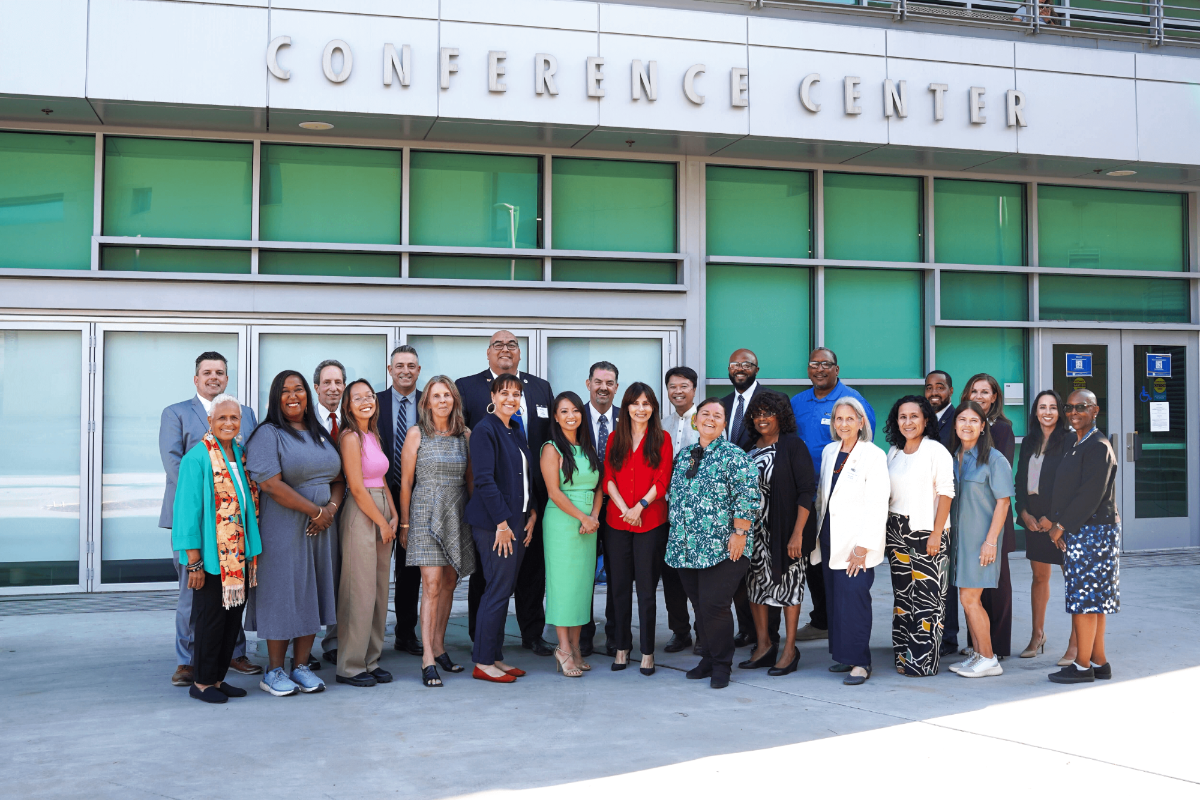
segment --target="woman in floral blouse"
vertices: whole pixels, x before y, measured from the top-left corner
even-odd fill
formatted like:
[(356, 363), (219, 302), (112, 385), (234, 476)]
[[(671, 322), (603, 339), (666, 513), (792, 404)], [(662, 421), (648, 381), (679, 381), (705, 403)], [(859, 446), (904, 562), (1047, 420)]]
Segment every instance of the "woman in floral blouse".
[(686, 593), (697, 613), (696, 626), (701, 662), (686, 674), (689, 679), (709, 678), (712, 689), (728, 686), (734, 653), (734, 628), (731, 607), (734, 591), (748, 570), (753, 546), (752, 523), (759, 507), (758, 472), (752, 460), (737, 446), (724, 438), (725, 412), (717, 398), (707, 398), (698, 407), (692, 422), (699, 432), (699, 444), (681, 450), (675, 459), (669, 494), (670, 534), (665, 562), (676, 569)]

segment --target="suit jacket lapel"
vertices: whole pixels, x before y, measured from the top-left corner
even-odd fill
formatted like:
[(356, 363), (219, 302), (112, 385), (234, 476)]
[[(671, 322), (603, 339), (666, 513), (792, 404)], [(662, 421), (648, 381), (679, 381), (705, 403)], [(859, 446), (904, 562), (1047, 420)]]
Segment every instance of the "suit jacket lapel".
[(208, 416), (198, 396), (193, 396), (190, 406), (197, 416), (200, 421), (202, 427), (206, 432), (209, 426)]

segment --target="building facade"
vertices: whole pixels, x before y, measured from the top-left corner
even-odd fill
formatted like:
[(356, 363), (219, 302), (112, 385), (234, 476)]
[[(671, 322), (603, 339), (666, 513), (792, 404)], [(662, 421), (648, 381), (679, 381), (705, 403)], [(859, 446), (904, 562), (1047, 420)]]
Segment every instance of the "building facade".
[(741, 346), (758, 353), (762, 382), (792, 394), (804, 389), (810, 347), (835, 348), (845, 381), (862, 391), (881, 415), (935, 367), (949, 371), (960, 391), (970, 375), (987, 371), (1005, 384), (1006, 412), (1021, 436), (1029, 400), (1043, 388), (1089, 387), (1102, 399), (1101, 425), (1118, 447), (1126, 551), (1200, 547), (1197, 438), (1200, 128), (1198, 23), (1160, 5), (973, 3), (676, 2), (664, 5), (541, 0), (39, 0), (0, 0), (0, 438), (0, 593), (126, 590), (173, 584), (168, 533), (156, 527), (164, 482), (157, 441), (161, 408), (190, 396), (195, 355), (213, 349), (229, 358), (232, 391), (262, 412), (272, 376), (334, 357), (381, 389), (390, 348), (406, 341), (418, 348), (424, 377), (481, 370), (488, 335), (504, 326), (522, 338), (522, 368), (581, 393), (588, 364), (603, 358), (619, 364), (622, 381), (661, 386), (666, 367), (692, 365), (711, 394), (727, 393), (727, 356)]

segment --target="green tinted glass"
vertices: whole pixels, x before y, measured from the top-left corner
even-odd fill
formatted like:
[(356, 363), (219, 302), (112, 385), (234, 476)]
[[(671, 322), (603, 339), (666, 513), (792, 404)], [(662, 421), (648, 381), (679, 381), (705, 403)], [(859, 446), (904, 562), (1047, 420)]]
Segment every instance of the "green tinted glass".
[(512, 248), (536, 248), (540, 246), (541, 218), (541, 159), (533, 156), (518, 156), (425, 152), (412, 152), (410, 158), (410, 241), (415, 244)]
[(851, 378), (915, 378), (923, 375), (923, 272), (899, 270), (829, 269), (825, 271), (825, 343), (837, 353), (842, 375)]
[[(956, 404), (968, 381), (974, 374), (985, 373), (992, 375), (1000, 384), (1011, 383), (1026, 384), (1026, 338), (1024, 330), (1004, 328), (942, 328), (935, 331), (935, 361), (937, 369), (947, 371), (954, 382), (952, 398)], [(1026, 428), (1026, 407), (1022, 405), (1004, 406), (1004, 414), (1012, 421), (1015, 436), (1023, 436)], [(1024, 394), (1028, 396), (1027, 385)]]
[(842, 260), (905, 261), (923, 262), (922, 246), (921, 179), (913, 177), (826, 173), (824, 177), (824, 212), (825, 258)]
[(0, 132), (0, 268), (89, 269), (93, 226), (95, 141), (93, 136), (67, 136)]
[(265, 240), (286, 241), (400, 244), (402, 151), (263, 144), (261, 148), (261, 202), (260, 237)]
[(1039, 281), (1039, 317), (1044, 320), (1070, 320), (1168, 322), (1187, 323), (1190, 319), (1190, 308), (1188, 296), (1188, 282), (1183, 280), (1139, 278), (1114, 278), (1042, 275)]
[(1186, 206), (1184, 194), (1053, 186), (1038, 186), (1038, 240), (1039, 262), (1042, 267), (1159, 270), (1181, 271), (1185, 270), (1186, 236)]
[[(810, 270), (801, 268), (708, 265), (706, 269), (706, 371), (708, 379), (727, 377), (730, 356), (736, 349), (747, 348), (755, 352), (759, 359), (761, 379), (799, 379), (807, 376), (807, 362), (811, 338)], [(764, 301), (768, 298), (773, 307), (787, 309), (786, 313), (773, 315), (769, 324), (752, 324), (740, 310), (756, 300)]]
[(967, 320), (1024, 321), (1028, 319), (1028, 293), (1026, 276), (1019, 274), (965, 272), (946, 272), (941, 272), (940, 308), (942, 319)]
[(708, 253), (734, 256), (811, 258), (811, 172), (708, 166), (706, 184), (706, 241)]
[(350, 254), (319, 252), (293, 252), (260, 250), (259, 259), (259, 274), (289, 275), (398, 278), (400, 274), (400, 256), (387, 254)]
[(126, 271), (207, 273), (250, 274), (250, 252), (246, 250), (231, 250), (167, 248), (102, 247), (101, 254), (101, 270)]
[(868, 401), (876, 418), (876, 426), (873, 432), (873, 442), (884, 450), (889, 449), (885, 433), (885, 423), (893, 404), (902, 397), (910, 395), (924, 396), (923, 384), (898, 386), (894, 385), (866, 385), (856, 384), (851, 387), (855, 389)]
[(552, 246), (557, 249), (657, 252), (676, 252), (676, 169), (674, 164), (609, 160), (556, 158), (552, 162), (553, 180)]
[(432, 255), (411, 255), (409, 262), (409, 276), (413, 278), (445, 279), (541, 281), (543, 262), (539, 259), (515, 259), (483, 257), (442, 256)]
[(1019, 184), (937, 179), (934, 187), (935, 253), (937, 263), (948, 263), (1017, 266), (1025, 264), (1024, 242), (1025, 220), (1023, 187)]
[(677, 283), (677, 271), (676, 264), (672, 262), (626, 262), (573, 259), (554, 259), (552, 263), (552, 281), (623, 283), (672, 284)]
[(253, 147), (251, 143), (212, 142), (156, 139), (105, 137), (105, 153), (103, 205), (103, 231), (105, 235), (123, 236), (235, 239), (250, 239)]

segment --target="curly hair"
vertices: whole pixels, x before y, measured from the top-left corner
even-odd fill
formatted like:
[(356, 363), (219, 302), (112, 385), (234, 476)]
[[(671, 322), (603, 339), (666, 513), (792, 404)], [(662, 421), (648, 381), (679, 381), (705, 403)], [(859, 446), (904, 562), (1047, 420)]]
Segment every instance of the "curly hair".
[(906, 443), (906, 438), (899, 428), (898, 419), (899, 410), (902, 405), (909, 403), (916, 404), (920, 409), (925, 421), (925, 427), (921, 437), (933, 439), (940, 442), (939, 432), (936, 414), (928, 400), (923, 396), (910, 395), (899, 398), (892, 406), (885, 423), (885, 438), (890, 445), (903, 449)]
[[(798, 428), (790, 401), (785, 395), (772, 391), (762, 391), (754, 394), (746, 409), (746, 419), (753, 420), (758, 414), (765, 413), (771, 416), (775, 416), (778, 422), (780, 435), (798, 432)], [(756, 441), (758, 436), (755, 428)]]

